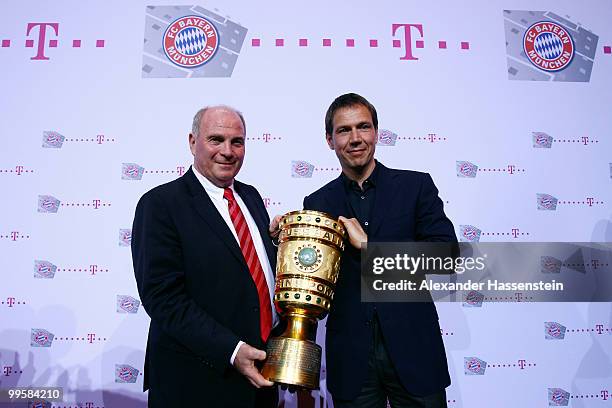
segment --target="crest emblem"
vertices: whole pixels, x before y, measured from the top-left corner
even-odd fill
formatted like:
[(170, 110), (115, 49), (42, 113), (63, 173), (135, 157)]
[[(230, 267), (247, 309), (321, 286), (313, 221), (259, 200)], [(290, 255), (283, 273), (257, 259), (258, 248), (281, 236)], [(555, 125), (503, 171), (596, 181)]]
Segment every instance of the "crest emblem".
[(295, 178), (311, 178), (314, 170), (314, 165), (304, 161), (292, 161), (291, 170), (291, 176)]
[(179, 18), (169, 25), (162, 38), (162, 43), (163, 49), (168, 59), (174, 64), (184, 68), (194, 68), (202, 65), (208, 62), (214, 55), (219, 47), (219, 38), (217, 30), (213, 24), (205, 18), (200, 16), (191, 15)]
[(565, 28), (558, 24), (550, 21), (540, 21), (532, 25), (527, 29), (523, 38), (523, 45), (524, 51), (527, 57), (532, 64), (543, 71), (552, 72), (560, 71), (568, 66), (573, 59), (575, 50), (573, 39)]

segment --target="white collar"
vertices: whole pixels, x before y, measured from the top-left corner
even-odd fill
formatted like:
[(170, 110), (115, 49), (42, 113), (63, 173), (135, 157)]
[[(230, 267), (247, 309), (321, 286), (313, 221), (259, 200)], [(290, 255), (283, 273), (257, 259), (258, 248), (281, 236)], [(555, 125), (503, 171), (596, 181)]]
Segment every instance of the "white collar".
[[(224, 188), (219, 187), (215, 185), (195, 168), (195, 166), (191, 166), (192, 169), (196, 177), (208, 194), (210, 196), (218, 200), (222, 200), (224, 195)], [(234, 186), (233, 188), (233, 181), (229, 188), (235, 193)]]

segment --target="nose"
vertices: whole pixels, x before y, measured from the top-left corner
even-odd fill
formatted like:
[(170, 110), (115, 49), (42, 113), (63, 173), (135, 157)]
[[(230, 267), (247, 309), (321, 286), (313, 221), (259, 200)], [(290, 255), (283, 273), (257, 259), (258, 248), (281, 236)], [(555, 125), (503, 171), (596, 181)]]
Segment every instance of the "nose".
[(358, 130), (356, 129), (352, 129), (349, 136), (349, 143), (353, 145), (355, 144), (359, 144), (362, 140)]
[(220, 147), (220, 154), (224, 156), (225, 157), (230, 157), (233, 155), (231, 142), (229, 141), (225, 141), (227, 142), (222, 143)]

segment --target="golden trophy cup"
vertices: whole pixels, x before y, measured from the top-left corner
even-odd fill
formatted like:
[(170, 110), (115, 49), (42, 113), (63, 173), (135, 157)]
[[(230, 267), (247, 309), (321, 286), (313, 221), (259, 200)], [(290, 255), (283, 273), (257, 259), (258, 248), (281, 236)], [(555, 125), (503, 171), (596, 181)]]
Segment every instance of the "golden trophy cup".
[(281, 314), (287, 319), (287, 327), (281, 336), (269, 339), (267, 350), (267, 357), (262, 370), (263, 377), (274, 382), (306, 389), (319, 389), (319, 382), (322, 348), (315, 343), (318, 320), (324, 318), (329, 311), (339, 273), (340, 259), (343, 250), (346, 233), (344, 226), (327, 213), (306, 210), (289, 212), (282, 217), (279, 225), (280, 229), (274, 301)]

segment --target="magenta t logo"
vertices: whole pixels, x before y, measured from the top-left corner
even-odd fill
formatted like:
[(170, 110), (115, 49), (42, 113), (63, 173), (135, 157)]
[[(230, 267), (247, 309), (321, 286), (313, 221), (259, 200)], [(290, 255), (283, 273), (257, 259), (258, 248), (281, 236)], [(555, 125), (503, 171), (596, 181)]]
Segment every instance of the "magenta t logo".
[[(52, 28), (56, 36), (58, 35), (59, 27), (59, 23), (28, 23), (26, 35), (30, 36), (29, 35), (33, 28), (38, 27), (38, 35), (37, 52), (36, 56), (29, 58), (32, 60), (49, 60), (49, 58), (44, 55), (47, 26)], [(26, 47), (33, 47), (35, 42), (34, 40), (26, 40)], [(57, 46), (57, 40), (50, 40), (49, 45), (53, 44), (53, 46)]]
[(416, 28), (422, 39), (423, 35), (423, 28), (422, 24), (401, 24), (394, 23), (392, 26), (392, 35), (395, 36), (397, 30), (403, 27), (404, 31), (404, 39), (405, 55), (399, 59), (402, 60), (418, 60), (418, 58), (413, 55), (412, 50), (412, 42), (411, 29)]

